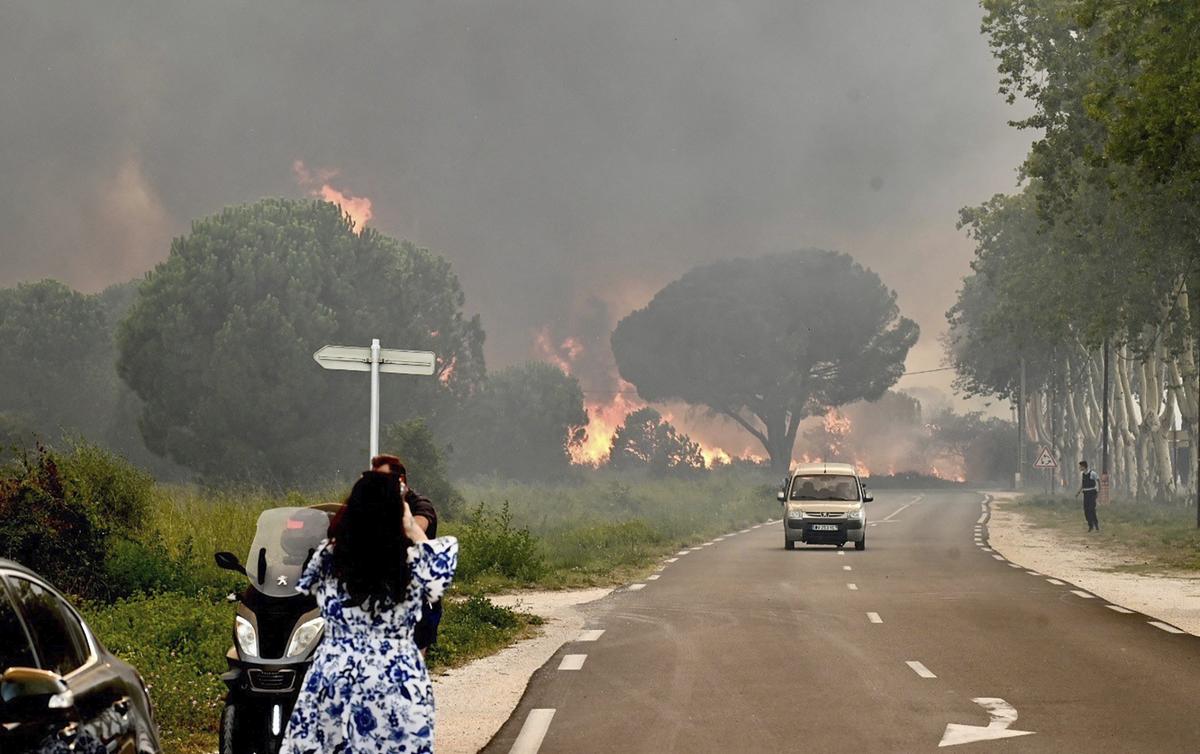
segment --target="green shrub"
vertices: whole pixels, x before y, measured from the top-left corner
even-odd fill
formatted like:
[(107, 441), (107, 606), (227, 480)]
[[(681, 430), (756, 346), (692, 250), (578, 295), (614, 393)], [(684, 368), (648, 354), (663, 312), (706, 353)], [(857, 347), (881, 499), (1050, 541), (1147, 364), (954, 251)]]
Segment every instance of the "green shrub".
[(658, 556), (667, 540), (643, 520), (632, 520), (623, 522), (594, 524), (566, 530), (547, 539), (547, 549), (551, 552), (550, 561), (554, 567), (578, 572), (602, 574), (621, 566), (640, 566), (650, 562)]
[(507, 645), (517, 638), (528, 625), (540, 623), (540, 619), (495, 605), (483, 596), (473, 595), (462, 601), (446, 601), (437, 643), (428, 650), (426, 660), (430, 668), (459, 666), (472, 659), (490, 654)]
[(150, 475), (135, 467), (123, 458), (97, 445), (78, 439), (71, 442), (68, 452), (56, 455), (67, 495), (92, 509), (94, 514), (109, 532), (134, 533), (140, 531), (146, 522), (154, 492), (154, 480)]
[(175, 594), (164, 594), (118, 601), (108, 606), (84, 605), (84, 612), (97, 636), (108, 649), (137, 668), (149, 686), (165, 751), (182, 751), (185, 743), (201, 734), (214, 743), (225, 687), (219, 677), (226, 669), (225, 654), (232, 642), (233, 609), (231, 605)]
[(102, 588), (95, 576), (100, 572), (104, 560), (106, 531), (91, 509), (74, 496), (67, 494), (56, 455), (40, 446), (33, 454), (23, 453), (17, 463), (0, 476), (0, 555), (14, 560), (38, 572), (61, 589), (71, 593), (88, 597), (99, 597), (98, 590)]
[(498, 512), (493, 512), (481, 503), (476, 508), (466, 522), (456, 529), (460, 544), (457, 580), (466, 584), (486, 576), (499, 577), (519, 582), (534, 582), (546, 573), (545, 557), (537, 540), (526, 528), (515, 528), (512, 524), (512, 516), (507, 501)]

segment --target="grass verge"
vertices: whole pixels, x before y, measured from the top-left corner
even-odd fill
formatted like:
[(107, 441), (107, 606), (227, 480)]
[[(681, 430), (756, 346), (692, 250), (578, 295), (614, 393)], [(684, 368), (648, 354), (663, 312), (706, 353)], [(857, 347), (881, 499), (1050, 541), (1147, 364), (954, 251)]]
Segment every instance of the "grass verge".
[(1035, 525), (1077, 535), (1081, 540), (1129, 557), (1137, 564), (1122, 566), (1117, 570), (1137, 572), (1171, 570), (1200, 571), (1200, 531), (1197, 527), (1195, 508), (1144, 503), (1133, 503), (1117, 500), (1098, 509), (1101, 532), (1087, 534), (1080, 498), (1027, 496), (1017, 500), (1017, 509)]

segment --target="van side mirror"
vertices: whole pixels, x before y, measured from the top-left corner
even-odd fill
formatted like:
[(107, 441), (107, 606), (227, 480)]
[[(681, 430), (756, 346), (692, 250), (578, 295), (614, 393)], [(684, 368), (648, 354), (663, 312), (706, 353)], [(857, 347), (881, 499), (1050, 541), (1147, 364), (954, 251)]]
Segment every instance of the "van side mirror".
[(777, 502), (784, 503), (786, 499), (786, 495), (784, 491), (779, 491), (776, 496)]
[(871, 502), (874, 500), (873, 496), (869, 493), (864, 493), (863, 500), (863, 502)]
[(246, 575), (245, 569), (235, 554), (223, 551), (215, 553), (215, 561), (217, 566), (225, 570), (233, 571), (241, 574)]
[(68, 720), (73, 716), (75, 709), (75, 698), (61, 676), (48, 671), (25, 667), (11, 667), (0, 678), (0, 723), (5, 725), (49, 723)]

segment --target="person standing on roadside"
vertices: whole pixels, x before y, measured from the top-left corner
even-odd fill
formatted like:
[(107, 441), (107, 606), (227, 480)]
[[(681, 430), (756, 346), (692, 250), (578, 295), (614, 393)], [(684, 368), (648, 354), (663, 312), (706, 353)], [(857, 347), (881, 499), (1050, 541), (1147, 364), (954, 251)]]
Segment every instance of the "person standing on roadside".
[[(431, 539), (436, 539), (438, 518), (435, 508), (430, 500), (420, 495), (408, 486), (406, 467), (397, 455), (382, 454), (371, 458), (372, 471), (398, 476), (402, 498), (411, 511), (415, 524)], [(435, 643), (442, 615), (442, 604), (440, 599), (425, 605), (414, 634), (414, 638), (423, 658), (429, 646)]]
[(1097, 503), (1099, 491), (1099, 479), (1095, 471), (1089, 469), (1088, 461), (1079, 461), (1079, 467), (1081, 474), (1081, 485), (1075, 496), (1083, 495), (1083, 501), (1084, 513), (1089, 532), (1100, 530), (1097, 514)]

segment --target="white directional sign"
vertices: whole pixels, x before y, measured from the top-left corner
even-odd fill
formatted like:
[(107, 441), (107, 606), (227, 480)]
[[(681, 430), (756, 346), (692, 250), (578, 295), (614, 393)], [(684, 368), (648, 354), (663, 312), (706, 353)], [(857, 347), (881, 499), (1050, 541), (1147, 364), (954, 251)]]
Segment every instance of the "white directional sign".
[(1033, 466), (1034, 468), (1047, 469), (1057, 468), (1058, 465), (1048, 448), (1043, 447), (1040, 452), (1038, 457)]
[(1017, 710), (1001, 698), (974, 698), (973, 702), (981, 706), (990, 713), (991, 720), (987, 726), (977, 726), (948, 723), (939, 747), (945, 747), (981, 741), (1032, 735), (1033, 731), (1014, 730), (1009, 727), (1018, 719)]
[[(379, 353), (379, 371), (385, 373), (433, 375), (436, 367), (436, 355), (432, 352), (380, 348)], [(315, 352), (313, 358), (325, 369), (371, 372), (371, 347), (327, 345)]]
[(379, 436), (379, 373), (385, 373), (433, 376), (436, 366), (436, 357), (434, 353), (425, 351), (413, 351), (381, 348), (379, 339), (373, 339), (371, 346), (365, 347), (326, 345), (314, 353), (314, 360), (324, 369), (371, 372), (370, 399), (370, 434), (369, 457), (373, 458), (378, 454)]

